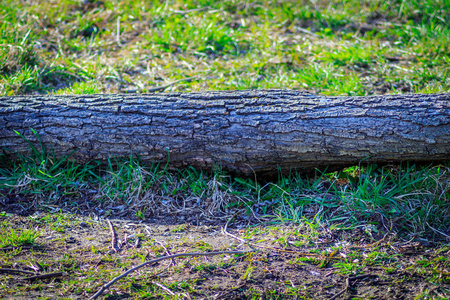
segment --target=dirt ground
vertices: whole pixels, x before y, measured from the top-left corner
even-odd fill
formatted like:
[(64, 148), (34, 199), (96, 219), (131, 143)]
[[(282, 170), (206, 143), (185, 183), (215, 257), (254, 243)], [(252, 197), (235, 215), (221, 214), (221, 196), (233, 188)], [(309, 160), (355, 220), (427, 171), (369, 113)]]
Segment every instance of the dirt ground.
[[(170, 258), (141, 268), (115, 283), (99, 297), (106, 299), (448, 299), (450, 295), (450, 248), (448, 242), (417, 238), (406, 240), (394, 232), (384, 232), (367, 227), (345, 230), (321, 225), (277, 223), (259, 224), (248, 220), (245, 214), (237, 214), (225, 230), (226, 222), (217, 220), (186, 222), (174, 216), (161, 216), (157, 219), (143, 221), (131, 216), (121, 219), (97, 217), (92, 211), (83, 215), (66, 213), (53, 205), (41, 210), (27, 210), (18, 215), (18, 205), (3, 202), (0, 208), (3, 231), (21, 228), (34, 229), (40, 233), (34, 244), (21, 247), (0, 248), (1, 272), (0, 299), (85, 299), (91, 297), (108, 281), (135, 266), (158, 257), (180, 253), (231, 250), (254, 250), (247, 254)], [(47, 278), (28, 279), (34, 274), (52, 274)], [(116, 233), (116, 252), (111, 248)], [(31, 274), (19, 273), (13, 270), (27, 271)]]

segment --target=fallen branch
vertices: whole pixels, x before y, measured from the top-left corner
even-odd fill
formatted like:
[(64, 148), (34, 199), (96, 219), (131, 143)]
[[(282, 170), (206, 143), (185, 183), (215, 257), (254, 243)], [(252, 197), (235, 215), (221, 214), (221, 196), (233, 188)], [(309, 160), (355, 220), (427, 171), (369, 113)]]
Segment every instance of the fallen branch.
[(156, 259), (145, 262), (127, 271), (116, 277), (112, 280), (106, 284), (89, 299), (95, 299), (100, 296), (103, 292), (116, 282), (121, 279), (125, 277), (131, 273), (147, 265), (164, 260), (178, 257), (201, 256), (212, 256), (226, 254), (245, 254), (255, 252), (254, 250), (252, 251), (229, 251), (207, 252), (181, 253), (168, 256), (164, 256)]

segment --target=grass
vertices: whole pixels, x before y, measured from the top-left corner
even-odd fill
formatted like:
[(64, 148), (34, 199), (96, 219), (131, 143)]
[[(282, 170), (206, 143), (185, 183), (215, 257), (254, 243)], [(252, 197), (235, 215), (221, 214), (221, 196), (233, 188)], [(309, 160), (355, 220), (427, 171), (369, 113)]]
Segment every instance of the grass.
[(408, 0), (372, 1), (349, 0), (345, 1), (254, 1), (250, 2), (177, 0), (167, 1), (123, 1), (87, 2), (68, 0), (44, 3), (31, 0), (26, 6), (11, 0), (4, 0), (0, 5), (2, 20), (0, 30), (0, 93), (10, 95), (36, 92), (63, 94), (113, 93), (129, 90), (145, 91), (152, 87), (195, 76), (194, 80), (180, 83), (168, 89), (174, 91), (220, 90), (258, 88), (285, 88), (306, 89), (329, 95), (362, 95), (413, 92), (433, 93), (449, 91), (449, 37), (450, 5), (447, 0), (431, 1)]
[(245, 209), (248, 215), (259, 215), (261, 219), (273, 218), (284, 221), (306, 224), (312, 234), (324, 223), (344, 227), (367, 226), (377, 228), (392, 229), (414, 235), (447, 237), (450, 224), (450, 169), (449, 164), (423, 167), (412, 165), (378, 167), (374, 165), (361, 165), (330, 173), (317, 172), (313, 179), (297, 174), (285, 176), (280, 175), (278, 182), (261, 183), (248, 178), (231, 177), (219, 169), (209, 174), (198, 171), (191, 167), (175, 174), (152, 166), (141, 165), (138, 159), (131, 157), (127, 160), (117, 160), (107, 165), (101, 165), (95, 162), (81, 166), (69, 161), (67, 157), (57, 159), (45, 151), (35, 149), (34, 155), (9, 162), (3, 155), (3, 164), (10, 167), (0, 169), (0, 186), (5, 192), (32, 195), (46, 204), (66, 203), (76, 208), (78, 198), (91, 192), (90, 201), (99, 202), (108, 208), (104, 214), (113, 214), (115, 209), (133, 207), (133, 215), (142, 220), (168, 211), (207, 211), (212, 214), (225, 213), (231, 209)]
[(7, 228), (9, 227), (7, 222), (3, 222), (0, 226), (0, 248), (13, 247), (18, 247), (26, 245), (34, 244), (37, 238), (41, 234), (37, 231), (32, 229), (17, 229)]

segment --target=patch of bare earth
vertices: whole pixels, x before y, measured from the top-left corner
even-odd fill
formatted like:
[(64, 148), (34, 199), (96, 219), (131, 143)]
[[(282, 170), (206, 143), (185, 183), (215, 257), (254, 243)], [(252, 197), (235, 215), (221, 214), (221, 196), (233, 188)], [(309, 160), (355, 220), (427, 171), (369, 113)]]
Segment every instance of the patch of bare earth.
[[(165, 225), (160, 222), (149, 223), (144, 221), (107, 219), (90, 216), (61, 213), (58, 208), (44, 212), (36, 210), (30, 215), (2, 214), (0, 221), (10, 228), (33, 228), (41, 234), (34, 245), (0, 249), (2, 279), (0, 285), (0, 293), (4, 299), (55, 299), (59, 298), (84, 299), (91, 297), (105, 284), (122, 273), (144, 262), (158, 257), (182, 253), (233, 250), (251, 250), (248, 254), (187, 257), (166, 259), (139, 269), (113, 284), (99, 297), (107, 299), (145, 298), (212, 299), (381, 299), (444, 299), (450, 295), (450, 248), (438, 242), (423, 241), (419, 239), (406, 241), (391, 232), (379, 232), (370, 236), (367, 229), (339, 230), (322, 226), (314, 230), (305, 225), (284, 224), (248, 225), (247, 219), (239, 215), (225, 228), (226, 224), (218, 222), (214, 225), (195, 225), (188, 223)], [(34, 275), (50, 274), (49, 278), (28, 279)]]

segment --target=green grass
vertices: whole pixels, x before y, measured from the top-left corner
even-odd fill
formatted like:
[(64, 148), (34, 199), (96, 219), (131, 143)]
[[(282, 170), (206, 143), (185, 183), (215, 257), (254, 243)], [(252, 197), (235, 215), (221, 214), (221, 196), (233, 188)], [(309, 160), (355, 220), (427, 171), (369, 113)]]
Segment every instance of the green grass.
[(0, 226), (0, 248), (11, 247), (18, 247), (35, 243), (36, 239), (40, 236), (40, 232), (33, 229), (16, 229), (8, 228), (8, 223), (5, 221), (3, 221)]
[[(312, 239), (322, 223), (343, 228), (365, 226), (370, 230), (393, 230), (411, 235), (447, 238), (450, 225), (450, 165), (422, 166), (411, 165), (378, 167), (374, 165), (361, 165), (330, 173), (318, 172), (311, 178), (300, 174), (280, 175), (278, 181), (263, 183), (254, 179), (229, 176), (217, 167), (212, 173), (198, 171), (191, 167), (177, 173), (169, 172), (162, 166), (144, 166), (135, 158), (110, 160), (106, 166), (94, 161), (85, 165), (78, 165), (68, 157), (56, 159), (42, 147), (38, 149), (30, 145), (32, 154), (28, 157), (19, 156), (17, 160), (11, 161), (4, 154), (0, 158), (3, 166), (0, 170), (0, 188), (6, 193), (15, 193), (32, 195), (44, 204), (64, 202), (75, 208), (81, 196), (89, 194), (88, 200), (108, 206), (113, 205), (119, 209), (133, 207), (135, 216), (142, 220), (160, 213), (166, 208), (173, 210), (200, 209), (215, 214), (221, 212), (225, 213), (230, 209), (245, 209), (248, 215), (258, 215), (262, 218), (303, 224), (309, 233), (303, 236)], [(106, 215), (114, 214), (114, 210), (108, 209)]]
[(173, 85), (169, 90), (178, 91), (221, 90), (259, 88), (285, 88), (306, 89), (329, 95), (360, 95), (413, 92), (431, 93), (448, 91), (450, 86), (449, 74), (450, 4), (447, 0), (335, 1), (216, 1), (173, 0), (169, 1), (114, 1), (94, 2), (84, 6), (82, 1), (35, 2), (25, 5), (13, 0), (5, 0), (0, 3), (2, 19), (0, 27), (0, 94), (11, 95), (35, 92), (65, 94), (115, 93), (126, 90), (142, 91), (184, 78), (198, 76), (194, 80)]

